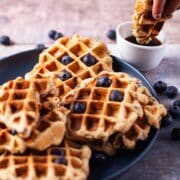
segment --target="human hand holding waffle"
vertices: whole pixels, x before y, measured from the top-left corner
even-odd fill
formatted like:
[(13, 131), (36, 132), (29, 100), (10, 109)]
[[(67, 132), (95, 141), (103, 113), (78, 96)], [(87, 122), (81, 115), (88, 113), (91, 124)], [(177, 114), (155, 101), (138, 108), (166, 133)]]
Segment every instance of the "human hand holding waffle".
[[(3, 140), (0, 145), (0, 149), (2, 153), (0, 157), (0, 178), (6, 177), (8, 179), (69, 179), (86, 179), (89, 173), (89, 161), (91, 154), (91, 148), (112, 155), (116, 153), (120, 149), (131, 149), (136, 148), (136, 143), (140, 140), (144, 140), (148, 137), (151, 127), (159, 128), (159, 124), (162, 117), (166, 115), (166, 110), (150, 93), (147, 88), (144, 87), (139, 80), (125, 73), (117, 73), (112, 71), (112, 59), (106, 46), (102, 43), (92, 39), (79, 36), (73, 36), (72, 38), (64, 37), (59, 39), (51, 46), (40, 54), (39, 62), (34, 66), (33, 70), (25, 75), (25, 78), (18, 78), (8, 82), (1, 86), (0, 91), (0, 121), (2, 125), (0, 127), (0, 136)], [(77, 144), (84, 144), (82, 147)]]

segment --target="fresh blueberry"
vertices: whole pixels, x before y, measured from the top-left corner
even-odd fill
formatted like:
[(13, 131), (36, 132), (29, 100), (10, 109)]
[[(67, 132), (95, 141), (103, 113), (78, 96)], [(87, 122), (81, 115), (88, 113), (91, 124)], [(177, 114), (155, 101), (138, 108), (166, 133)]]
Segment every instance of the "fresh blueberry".
[(103, 161), (107, 159), (107, 156), (105, 154), (99, 153), (95, 155), (96, 160), (101, 161)]
[(178, 94), (178, 89), (174, 86), (168, 86), (166, 90), (166, 94), (168, 98), (172, 99), (176, 97)]
[(171, 133), (171, 139), (175, 141), (176, 141), (180, 140), (180, 128), (174, 128)]
[(179, 106), (180, 108), (180, 99), (178, 100), (177, 100), (172, 104), (175, 106)]
[(107, 33), (107, 37), (112, 40), (116, 40), (116, 31), (114, 29), (110, 29)]
[(169, 112), (174, 119), (176, 119), (180, 118), (180, 106), (172, 106), (171, 108), (170, 106)]
[(65, 156), (65, 151), (62, 149), (53, 149), (51, 152), (52, 155)]
[(54, 36), (54, 40), (56, 40), (64, 36), (63, 35), (61, 32), (56, 32)]
[(161, 93), (165, 91), (167, 87), (167, 84), (166, 83), (162, 81), (159, 81), (154, 84), (154, 88), (157, 93)]
[(169, 115), (167, 115), (162, 119), (161, 124), (162, 129), (163, 128), (168, 126), (171, 125), (172, 121), (172, 119), (171, 115), (167, 114)]
[(53, 40), (55, 39), (55, 37), (56, 31), (54, 30), (50, 30), (48, 33), (49, 38)]
[(11, 41), (9, 37), (5, 35), (4, 35), (0, 37), (0, 44), (7, 46), (11, 44)]
[(72, 60), (73, 60), (70, 56), (67, 55), (63, 56), (61, 60), (60, 60), (62, 64), (66, 65), (72, 62)]
[(63, 70), (64, 71), (60, 72), (59, 78), (63, 81), (65, 81), (73, 76), (68, 72), (69, 71)]
[(96, 58), (91, 55), (91, 54), (87, 54), (87, 55), (83, 57), (82, 62), (88, 66), (92, 66), (92, 65), (96, 64), (97, 60), (95, 59)]
[(111, 81), (108, 77), (104, 76), (104, 77), (99, 78), (97, 84), (97, 86), (102, 87), (109, 87), (111, 85)]
[(122, 101), (124, 96), (120, 91), (114, 90), (112, 92), (111, 90), (110, 99), (112, 101)]
[(11, 130), (9, 131), (12, 136), (13, 134), (13, 136), (17, 134), (17, 131), (15, 130)]
[(73, 112), (76, 113), (84, 113), (86, 109), (86, 104), (81, 102), (76, 102), (73, 107)]
[(61, 157), (62, 158), (58, 158), (54, 160), (54, 163), (67, 165), (67, 160), (65, 158)]
[(41, 51), (45, 49), (46, 48), (44, 44), (37, 44), (37, 46), (36, 46), (38, 50), (42, 50)]

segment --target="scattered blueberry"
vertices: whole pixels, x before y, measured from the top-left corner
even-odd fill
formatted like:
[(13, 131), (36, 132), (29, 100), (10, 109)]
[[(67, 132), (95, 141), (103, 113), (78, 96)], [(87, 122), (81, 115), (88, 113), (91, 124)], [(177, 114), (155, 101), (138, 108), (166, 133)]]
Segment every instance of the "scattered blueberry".
[(81, 102), (76, 102), (73, 107), (73, 112), (76, 113), (84, 113), (86, 109), (86, 104)]
[(53, 149), (51, 152), (52, 155), (64, 156), (65, 155), (65, 151), (62, 149)]
[(55, 30), (50, 30), (48, 33), (49, 38), (53, 40), (57, 40), (58, 38), (63, 37), (63, 34), (59, 32), (58, 32)]
[(55, 38), (56, 31), (54, 30), (50, 30), (48, 33), (49, 38), (54, 40)]
[(44, 44), (37, 44), (36, 48), (37, 46), (37, 50), (38, 49), (42, 51), (43, 50), (46, 48)]
[(5, 45), (7, 46), (11, 44), (11, 41), (9, 37), (5, 35), (4, 35), (0, 37), (0, 44)]
[(180, 118), (180, 106), (172, 106), (171, 108), (170, 106), (169, 112), (174, 119)]
[(92, 65), (96, 64), (97, 60), (95, 59), (96, 58), (91, 55), (91, 54), (87, 54), (87, 55), (83, 57), (82, 62), (88, 66), (92, 66)]
[(17, 134), (17, 131), (15, 130), (11, 130), (9, 131), (12, 136), (13, 134), (13, 136)]
[(67, 165), (67, 160), (65, 158), (61, 157), (62, 158), (58, 158), (54, 160), (54, 163)]
[(114, 90), (112, 92), (111, 90), (110, 99), (112, 101), (122, 101), (124, 96), (120, 91)]
[(166, 90), (166, 94), (168, 98), (172, 99), (176, 97), (178, 94), (178, 89), (174, 86), (168, 86)]
[(72, 62), (72, 60), (73, 60), (70, 56), (67, 55), (63, 56), (61, 60), (60, 60), (62, 64), (66, 65)]
[(161, 124), (162, 129), (163, 127), (167, 127), (167, 126), (171, 125), (172, 121), (172, 119), (171, 115), (167, 114), (169, 115), (167, 115), (162, 119)]
[(180, 140), (180, 128), (174, 128), (171, 133), (171, 139), (175, 141)]
[(109, 87), (111, 84), (111, 80), (107, 77), (106, 76), (99, 78), (99, 79), (97, 83), (97, 86), (104, 87)]
[(54, 35), (54, 40), (56, 40), (64, 36), (63, 35), (61, 32), (56, 32), (55, 37)]
[(62, 81), (66, 81), (68, 79), (72, 77), (70, 73), (68, 71), (64, 70), (60, 72), (59, 77)]
[(105, 154), (99, 153), (95, 155), (96, 160), (101, 161), (103, 161), (107, 159), (107, 156)]
[(157, 93), (161, 93), (165, 91), (167, 87), (167, 84), (166, 83), (162, 81), (159, 81), (154, 84), (154, 88)]
[(110, 29), (107, 33), (107, 37), (112, 40), (116, 40), (116, 31), (112, 29)]
[(180, 108), (180, 99), (178, 100), (177, 100), (172, 104), (175, 106), (179, 106)]

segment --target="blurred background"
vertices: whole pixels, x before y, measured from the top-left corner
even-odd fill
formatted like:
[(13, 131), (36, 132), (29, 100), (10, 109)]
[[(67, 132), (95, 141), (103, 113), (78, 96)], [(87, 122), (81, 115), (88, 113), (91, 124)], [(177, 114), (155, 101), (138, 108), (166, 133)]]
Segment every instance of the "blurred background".
[[(49, 43), (50, 41), (47, 34), (49, 30), (53, 29), (57, 30), (61, 32), (65, 35), (71, 35), (74, 33), (76, 33), (89, 36), (103, 40), (105, 42), (110, 42), (106, 36), (107, 31), (111, 28), (115, 28), (120, 23), (127, 20), (131, 20), (133, 12), (133, 8), (135, 0), (90, 0), (23, 0), (0, 0), (0, 5), (1, 9), (0, 14), (0, 35), (6, 35), (10, 36), (13, 41), (17, 44), (26, 44)], [(180, 35), (179, 31), (180, 23), (180, 11), (178, 11), (174, 14), (174, 18), (167, 23), (164, 28), (168, 35), (168, 43), (180, 43)]]

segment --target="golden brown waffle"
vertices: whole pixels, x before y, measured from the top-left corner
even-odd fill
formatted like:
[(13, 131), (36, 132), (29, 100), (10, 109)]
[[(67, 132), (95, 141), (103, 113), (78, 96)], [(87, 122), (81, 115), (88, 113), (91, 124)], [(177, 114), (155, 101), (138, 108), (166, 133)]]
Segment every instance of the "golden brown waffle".
[(66, 141), (58, 147), (53, 147), (49, 148), (46, 152), (42, 153), (33, 152), (33, 153), (22, 155), (5, 155), (0, 157), (0, 179), (5, 180), (3, 179), (10, 180), (14, 179), (33, 180), (69, 180), (73, 179), (78, 180), (86, 180), (89, 173), (89, 161), (91, 154), (90, 149), (86, 146), (78, 146)]
[[(112, 71), (112, 59), (106, 46), (101, 42), (93, 40), (89, 38), (82, 37), (74, 34), (71, 38), (65, 37), (59, 39), (51, 46), (46, 50), (40, 54), (39, 63), (35, 65), (32, 71), (26, 74), (26, 78), (30, 78), (35, 77), (39, 74), (45, 74), (48, 76), (54, 76), (58, 78), (61, 82), (65, 84), (71, 89), (72, 89), (76, 86), (84, 79), (92, 77), (104, 70), (108, 71)], [(94, 63), (86, 65), (82, 60), (86, 55), (91, 56), (90, 58), (94, 60)], [(66, 56), (71, 58), (70, 63), (64, 64), (62, 62), (62, 58)], [(68, 75), (63, 76), (65, 71)]]
[(23, 136), (28, 137), (31, 132), (31, 131), (38, 121), (39, 117), (39, 101), (40, 103), (39, 94), (37, 88), (34, 82), (29, 81), (25, 80), (24, 79), (19, 77), (19, 78), (9, 81), (1, 86), (0, 91), (0, 122), (4, 123), (9, 129), (11, 129), (15, 130)]
[[(95, 149), (104, 151), (109, 154), (113, 154), (115, 149), (122, 147), (133, 148), (138, 140), (142, 140), (146, 139), (149, 133), (151, 126), (159, 128), (159, 123), (162, 117), (166, 115), (166, 110), (163, 105), (159, 104), (157, 101), (149, 92), (145, 87), (141, 85), (140, 81), (124, 73), (103, 72), (96, 77), (91, 79), (82, 81), (79, 87), (69, 93), (62, 101), (62, 102), (70, 111), (67, 123), (68, 132), (67, 137), (71, 139), (82, 141), (87, 143)], [(120, 102), (110, 100), (111, 92), (114, 91), (118, 91), (123, 94), (123, 98)], [(97, 84), (102, 77), (108, 77), (111, 81), (111, 85), (108, 87), (98, 87)], [(77, 102), (85, 104), (85, 111), (81, 113), (74, 112), (74, 108)]]
[(165, 21), (166, 21), (171, 17), (163, 17), (158, 20), (155, 20), (152, 15), (152, 10), (153, 0), (136, 0), (134, 11), (133, 20), (133, 34), (136, 38), (137, 42), (141, 44), (148, 44), (152, 39), (158, 35), (161, 30), (163, 26)]

